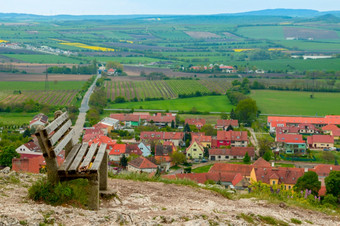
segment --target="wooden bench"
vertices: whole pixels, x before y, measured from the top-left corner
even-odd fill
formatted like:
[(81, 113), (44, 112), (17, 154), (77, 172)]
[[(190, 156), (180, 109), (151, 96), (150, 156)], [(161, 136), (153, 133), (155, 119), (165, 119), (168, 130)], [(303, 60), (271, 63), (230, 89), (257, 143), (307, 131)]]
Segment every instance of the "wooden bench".
[[(99, 145), (94, 143), (90, 145), (87, 143), (80, 143), (74, 144), (72, 139), (75, 134), (75, 130), (71, 128), (72, 124), (67, 112), (56, 111), (55, 115), (55, 119), (45, 127), (42, 126), (38, 127), (36, 134), (37, 138), (45, 159), (47, 170), (47, 176), (49, 181), (54, 184), (58, 183), (60, 181), (64, 181), (81, 178), (86, 178), (89, 182), (89, 194), (88, 205), (89, 209), (95, 210), (99, 209), (99, 191), (107, 191), (108, 165), (108, 154), (106, 150), (106, 144)], [(58, 167), (57, 157), (64, 149), (65, 151), (65, 161)]]

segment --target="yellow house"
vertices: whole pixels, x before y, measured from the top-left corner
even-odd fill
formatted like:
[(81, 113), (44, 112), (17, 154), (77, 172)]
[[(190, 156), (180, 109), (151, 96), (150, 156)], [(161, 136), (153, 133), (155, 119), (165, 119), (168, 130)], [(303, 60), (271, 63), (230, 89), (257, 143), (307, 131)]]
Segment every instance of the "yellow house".
[(204, 154), (204, 147), (199, 143), (197, 141), (193, 141), (190, 146), (186, 149), (186, 156), (187, 158), (198, 159), (203, 158)]
[(253, 168), (250, 174), (250, 182), (252, 183), (261, 181), (261, 182), (272, 186), (277, 185), (284, 185), (284, 189), (289, 190), (287, 189), (292, 189), (293, 187), (296, 183), (299, 177), (303, 176), (304, 172), (304, 169), (300, 168), (296, 168), (274, 167), (264, 168), (260, 167), (262, 168)]
[(192, 141), (195, 141), (199, 143), (204, 147), (210, 148), (211, 146), (211, 142), (212, 138), (211, 136), (199, 135), (192, 135)]
[(333, 136), (335, 140), (339, 140), (340, 138), (340, 129), (338, 130), (331, 131), (331, 135)]
[(321, 149), (334, 147), (334, 137), (331, 135), (315, 135), (307, 137), (307, 143), (310, 149)]

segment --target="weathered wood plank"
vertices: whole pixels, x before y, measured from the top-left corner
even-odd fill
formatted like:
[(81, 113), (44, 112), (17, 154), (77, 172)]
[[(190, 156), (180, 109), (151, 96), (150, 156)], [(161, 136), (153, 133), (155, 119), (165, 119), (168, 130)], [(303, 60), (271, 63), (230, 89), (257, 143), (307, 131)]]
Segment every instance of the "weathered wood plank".
[(89, 143), (84, 143), (75, 158), (68, 170), (69, 173), (74, 173), (79, 170), (78, 169), (78, 168), (86, 153), (89, 145), (87, 144)]
[(49, 134), (61, 125), (67, 120), (69, 119), (67, 112), (64, 112), (64, 113), (52, 122), (47, 126), (46, 125), (45, 132), (46, 130), (47, 134)]
[(75, 133), (74, 129), (72, 129), (68, 134), (64, 136), (62, 140), (58, 143), (54, 149), (55, 154), (58, 155), (71, 140), (73, 137)]
[(79, 150), (81, 146), (81, 144), (76, 144), (72, 149), (68, 156), (66, 158), (61, 166), (59, 167), (58, 172), (60, 174), (65, 174), (67, 170), (73, 161)]
[(56, 143), (57, 143), (60, 138), (67, 132), (72, 125), (72, 124), (71, 120), (69, 120), (54, 134), (53, 135), (50, 139), (51, 144), (52, 146)]
[(102, 143), (99, 149), (95, 159), (90, 169), (89, 169), (91, 173), (93, 172), (97, 172), (100, 167), (100, 165), (104, 157), (105, 151), (106, 153), (106, 148), (107, 144)]
[(93, 143), (90, 147), (90, 148), (85, 158), (80, 167), (80, 171), (86, 171), (93, 158), (93, 156), (94, 156), (97, 149), (98, 145), (97, 143)]

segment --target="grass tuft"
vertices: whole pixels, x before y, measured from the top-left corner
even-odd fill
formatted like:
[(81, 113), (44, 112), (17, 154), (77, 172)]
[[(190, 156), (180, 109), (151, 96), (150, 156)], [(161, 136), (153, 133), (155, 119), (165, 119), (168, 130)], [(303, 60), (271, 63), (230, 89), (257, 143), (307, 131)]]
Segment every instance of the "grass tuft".
[(302, 221), (294, 218), (291, 218), (291, 222), (295, 224), (302, 224)]

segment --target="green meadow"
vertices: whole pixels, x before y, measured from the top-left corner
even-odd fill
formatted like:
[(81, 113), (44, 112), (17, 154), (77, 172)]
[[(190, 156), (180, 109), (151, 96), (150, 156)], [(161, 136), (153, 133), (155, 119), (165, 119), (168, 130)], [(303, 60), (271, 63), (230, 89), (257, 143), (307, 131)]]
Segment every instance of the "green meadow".
[[(23, 90), (44, 90), (45, 88), (45, 82), (41, 82), (17, 81), (0, 81), (0, 90), (2, 91)], [(49, 90), (70, 90), (81, 89), (85, 83), (85, 81), (62, 81), (52, 82), (53, 81), (49, 82)]]

